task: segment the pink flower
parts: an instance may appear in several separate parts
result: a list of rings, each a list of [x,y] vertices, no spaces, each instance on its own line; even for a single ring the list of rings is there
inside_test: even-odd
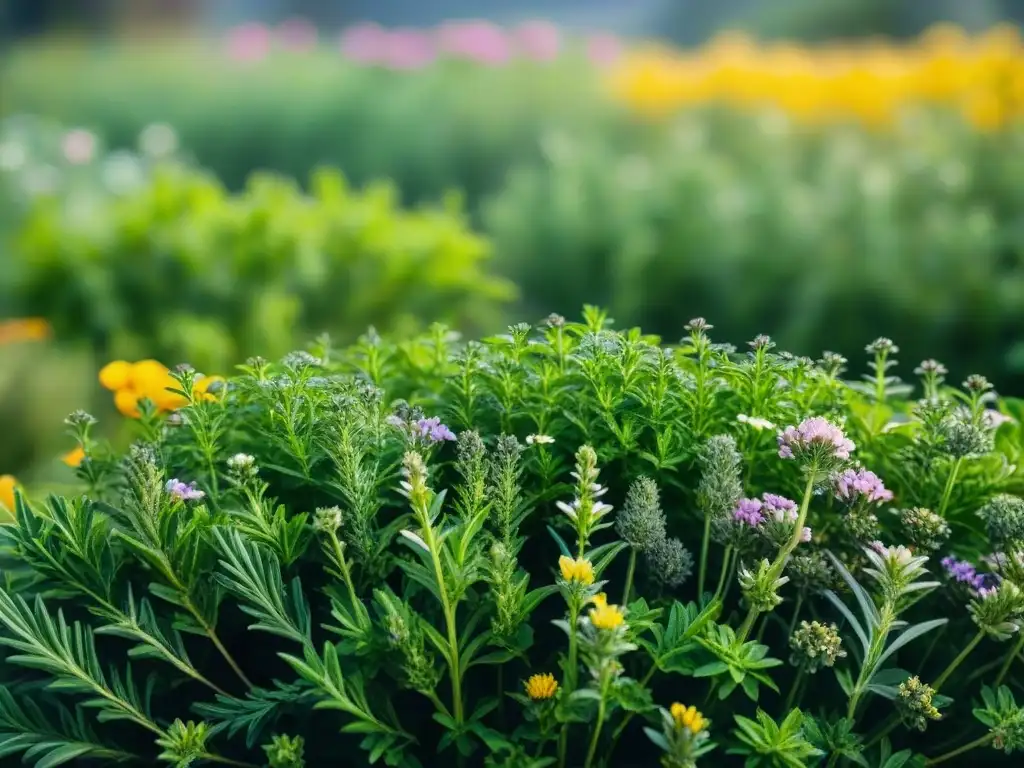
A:
[[[434,61],[436,54],[433,42],[429,36],[424,33],[412,29],[400,30],[393,31],[387,38],[384,45],[385,52],[384,59],[386,64],[393,69],[402,70],[414,70],[421,69]]]
[[[66,160],[73,165],[83,165],[89,163],[95,155],[97,142],[94,134],[84,129],[74,129],[67,132],[62,139],[62,151]]]
[[[586,46],[588,60],[595,65],[603,67],[613,64],[621,56],[623,47],[618,38],[610,34],[602,33],[593,35],[588,40]]]
[[[784,522],[795,523],[799,516],[799,512],[797,504],[791,500],[776,494],[766,493],[762,495],[763,505],[763,510],[765,514],[780,523]]]
[[[438,32],[439,48],[449,55],[474,61],[478,63],[494,65],[506,63],[511,54],[509,41],[503,31],[498,27],[486,21],[476,21],[443,25]]]
[[[812,531],[810,527],[803,527],[801,533],[801,541],[805,543],[810,542],[812,538]]]
[[[388,53],[389,39],[389,34],[378,25],[371,23],[363,23],[348,28],[342,34],[340,43],[343,55],[354,61],[362,63],[378,63],[384,61]]]
[[[271,34],[267,27],[261,24],[253,22],[239,25],[228,32],[226,39],[227,54],[231,59],[241,62],[253,62],[262,60],[269,53],[271,42]]]
[[[848,460],[856,445],[847,438],[839,427],[820,417],[812,417],[804,420],[798,427],[789,426],[778,435],[779,457],[785,459],[793,459],[799,454],[813,453],[821,457]]]
[[[762,503],[756,499],[750,499],[744,498],[739,501],[737,506],[733,513],[733,517],[735,521],[747,524],[752,527],[759,527],[765,518],[761,513]]]
[[[514,34],[517,51],[526,58],[540,62],[548,62],[558,57],[561,43],[559,29],[550,22],[537,20],[524,23],[517,28]]]
[[[884,487],[882,480],[874,473],[865,469],[848,469],[833,477],[833,486],[836,497],[842,501],[853,504],[862,498],[869,503],[885,503],[893,500],[893,493]]]
[[[305,18],[295,17],[282,22],[276,30],[276,37],[285,50],[296,52],[309,52],[315,48],[317,41],[317,28]]]

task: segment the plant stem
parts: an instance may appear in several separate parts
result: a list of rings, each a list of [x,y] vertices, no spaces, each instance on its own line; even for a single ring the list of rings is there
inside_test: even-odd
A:
[[[798,517],[794,525],[793,533],[788,541],[781,549],[768,571],[768,578],[773,580],[778,578],[782,571],[789,555],[798,545],[802,536],[802,530],[807,517],[810,501],[813,493],[814,483],[817,476],[817,467],[812,464],[807,473],[807,482],[799,510]],[[738,643],[742,644],[746,639],[759,612],[752,605],[737,636]]]
[[[703,535],[701,549],[700,565],[698,579],[698,599],[703,595],[706,575],[707,561],[709,552],[711,517],[705,513],[705,517]]]
[[[946,482],[940,504],[937,513],[940,517],[945,517],[945,513],[948,506],[956,479],[964,460],[963,457],[958,457],[954,463]]]
[[[932,684],[933,689],[938,692],[941,686],[956,669],[961,664],[980,642],[986,634],[980,630]]]
[[[1024,647],[1024,632],[1017,641],[1003,663],[994,684],[995,689],[999,687],[1010,670],[1015,659]]]
[[[209,753],[204,753],[201,759],[211,762],[226,765],[235,766],[238,768],[258,768],[258,766],[251,763],[238,761]]]
[[[351,575],[351,571],[344,555],[344,547],[338,538],[335,531],[330,531],[329,538],[335,558],[346,586],[352,607],[353,613],[357,615],[360,626],[365,628],[366,625],[363,611],[360,609],[361,603],[358,598]]]
[[[463,721],[463,712],[461,688],[461,677],[455,607],[451,605],[443,573],[442,565],[438,556],[432,527],[424,526],[425,532],[429,531],[428,545],[435,572],[439,595],[445,619],[449,649],[449,673],[452,691],[452,702],[453,716],[457,724],[461,725]]]
[[[613,733],[611,745],[609,749],[609,755],[614,749],[614,747],[621,735],[624,731],[635,714],[634,712],[627,712],[623,720]],[[646,689],[650,681],[658,669],[656,662],[640,682],[640,687]]]
[[[602,685],[601,695],[600,697],[596,725],[593,732],[585,762],[584,768],[590,768],[597,748],[605,717],[606,685]]]
[[[566,678],[565,685],[566,695],[571,694],[575,689],[577,678],[577,657],[578,653],[577,634],[577,628],[579,608],[577,599],[573,597],[570,601],[569,610],[570,626],[567,666],[565,672]],[[565,768],[569,723],[565,722],[562,727],[559,738],[558,749],[559,768]]]
[[[223,644],[216,632],[215,628],[207,623],[205,619],[191,602],[191,600],[187,600],[187,608],[200,625],[205,633],[238,677],[247,687],[252,688],[253,684],[248,678]]]
[[[994,739],[994,733],[989,733],[981,737],[958,748],[931,759],[926,760],[925,766],[935,765],[946,761],[979,747],[986,745]]]
[[[733,550],[731,546],[727,546],[723,556],[723,560],[714,596],[717,600],[727,582],[727,575],[733,554]]]
[[[637,550],[631,546],[623,597],[621,604],[624,606],[628,606],[631,593],[635,570],[637,555]]]
[[[786,640],[792,635],[799,617],[799,614],[803,604],[804,596],[802,592],[798,594],[795,604],[794,612],[790,622],[787,627]]]
[[[783,711],[787,712],[791,709],[793,704],[796,699],[797,693],[805,679],[805,671],[803,667],[800,667],[786,698],[783,708]]]

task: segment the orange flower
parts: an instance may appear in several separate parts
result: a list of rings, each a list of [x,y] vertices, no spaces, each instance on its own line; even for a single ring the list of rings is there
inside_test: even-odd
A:
[[[115,392],[114,399],[115,406],[120,413],[125,416],[131,418],[139,418],[141,414],[138,409],[139,396],[134,390],[128,389],[122,389]]]
[[[115,392],[122,389],[131,387],[131,382],[132,364],[122,360],[110,362],[99,371],[99,380],[102,386],[107,389]]]
[[[122,414],[131,418],[139,418],[138,402],[144,398],[150,400],[160,412],[169,412],[184,407],[188,402],[187,398],[177,392],[170,391],[180,389],[180,384],[171,374],[168,368],[158,361],[149,359],[133,363],[118,360],[108,364],[100,371],[99,378],[102,385],[115,393],[114,398],[115,405]],[[196,399],[215,401],[215,396],[207,391],[216,382],[223,382],[224,378],[216,376],[200,376],[194,384],[193,395]]]
[[[0,321],[0,345],[20,342],[45,340],[51,336],[51,328],[47,321],[41,318],[20,318]]]
[[[60,459],[68,466],[74,468],[79,467],[85,457],[85,452],[83,446],[77,445],[76,447],[63,455]]]
[[[0,475],[0,511],[5,509],[13,515],[15,504],[14,492],[16,486],[16,482],[14,477],[10,475]]]

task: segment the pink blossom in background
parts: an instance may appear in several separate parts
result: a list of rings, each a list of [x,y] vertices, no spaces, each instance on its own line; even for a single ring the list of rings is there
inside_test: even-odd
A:
[[[514,38],[518,52],[524,57],[535,61],[544,62],[552,61],[558,56],[561,43],[560,32],[554,24],[541,20],[522,23],[515,31]]]
[[[74,129],[67,132],[62,139],[62,151],[66,160],[73,165],[81,165],[89,163],[94,157],[96,149],[96,138],[94,134],[84,129]]]
[[[305,19],[297,17],[284,21],[277,27],[275,35],[282,47],[288,51],[304,53],[313,50],[317,43],[317,29],[312,23]]]
[[[433,62],[436,57],[436,50],[432,39],[428,34],[412,29],[397,29],[390,33],[385,40],[385,64],[393,69],[406,70],[414,70],[421,69]]]
[[[240,25],[228,31],[226,38],[226,47],[228,56],[235,61],[244,62],[253,62],[261,60],[269,53],[271,42],[271,33],[264,25],[253,22]]]
[[[451,56],[468,59],[479,63],[496,65],[506,63],[511,55],[510,41],[500,28],[486,21],[473,21],[468,22],[444,24],[438,31],[439,48],[445,53]]]
[[[366,64],[383,62],[387,56],[390,43],[390,34],[375,23],[362,23],[350,27],[343,32],[341,37],[340,46],[344,55],[353,61]]]
[[[587,41],[586,47],[588,59],[597,66],[607,66],[612,64],[621,56],[623,48],[621,41],[613,35],[605,33],[590,35]]]

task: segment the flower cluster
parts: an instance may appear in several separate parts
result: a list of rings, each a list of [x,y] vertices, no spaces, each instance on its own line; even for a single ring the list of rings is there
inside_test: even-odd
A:
[[[949,578],[959,583],[964,584],[974,590],[979,590],[985,587],[986,581],[985,576],[979,573],[974,565],[968,561],[964,560],[959,560],[951,555],[944,558],[940,561]]]
[[[940,549],[946,542],[950,536],[951,530],[947,522],[940,516],[928,509],[920,507],[916,507],[898,512],[902,531],[910,545],[927,552],[934,552]]]
[[[893,493],[885,488],[880,478],[872,471],[860,468],[858,469],[847,469],[835,475],[832,480],[834,493],[837,499],[851,505],[860,503],[871,504],[880,504],[892,501]]]
[[[789,426],[777,436],[779,457],[785,459],[796,459],[805,465],[810,465],[821,471],[849,459],[851,453],[855,448],[854,443],[846,437],[841,428],[820,417],[810,417],[796,426]]]
[[[932,702],[936,692],[932,687],[920,680],[916,675],[898,685],[896,705],[901,717],[911,726],[920,731],[926,730],[928,721],[941,720],[941,714]]]
[[[553,675],[548,674],[534,674],[524,684],[526,694],[532,701],[545,701],[554,697],[558,690],[559,686]]]
[[[175,478],[167,481],[165,487],[166,492],[173,498],[178,501],[198,501],[203,499],[206,495],[204,491],[197,489],[197,482],[186,483]]]
[[[561,577],[566,583],[580,585],[585,587],[590,586],[594,583],[595,577],[593,567],[590,561],[581,558],[573,559],[566,556],[561,556],[558,561]]]
[[[846,657],[847,653],[842,647],[842,640],[835,624],[826,624],[816,621],[801,621],[789,639],[792,654],[790,663],[812,673],[816,672],[823,667],[832,667],[838,659]]]
[[[114,404],[123,415],[132,418],[139,418],[141,414],[139,406],[142,400],[148,400],[160,412],[174,411],[187,405],[188,399],[179,392],[180,384],[167,367],[155,360],[145,360],[134,363],[119,360],[109,363],[99,371],[99,380],[102,386],[114,393]],[[196,376],[193,385],[193,399],[213,400],[215,387],[224,381],[221,377],[209,376]]]

